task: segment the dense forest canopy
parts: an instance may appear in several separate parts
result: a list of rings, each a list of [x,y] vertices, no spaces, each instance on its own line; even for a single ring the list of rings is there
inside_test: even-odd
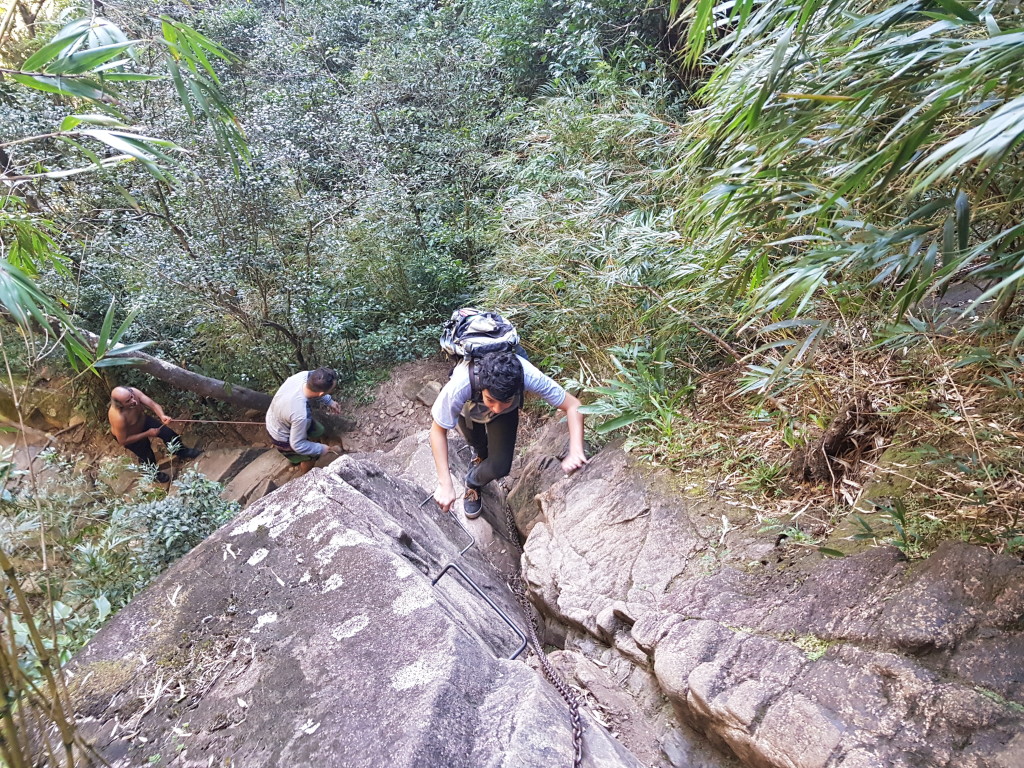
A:
[[[1019,72],[1013,4],[823,3],[636,8],[624,3],[515,3],[405,4],[355,3],[223,3],[201,11],[135,2],[106,7],[106,17],[129,38],[145,40],[166,13],[186,20],[232,54],[213,60],[224,108],[245,137],[249,158],[243,159],[220,119],[195,119],[205,100],[199,88],[180,96],[168,79],[141,84],[118,101],[124,122],[177,145],[160,176],[147,176],[133,163],[100,173],[17,184],[5,201],[9,227],[24,200],[38,208],[37,222],[76,269],[39,277],[46,291],[65,300],[84,326],[97,329],[110,302],[138,313],[129,338],[155,340],[161,353],[214,375],[268,388],[293,369],[325,361],[355,372],[428,349],[439,317],[484,287],[526,326],[547,330],[537,347],[570,351],[581,314],[596,334],[575,346],[598,358],[609,344],[688,332],[690,306],[700,308],[699,324],[773,345],[763,356],[773,383],[800,368],[812,346],[830,334],[837,304],[845,317],[871,312],[911,334],[934,326],[937,300],[948,287],[970,279],[978,287],[971,315],[987,336],[978,345],[995,355],[1020,327],[1013,309],[1019,280]],[[4,141],[49,133],[81,104],[30,91],[7,79]],[[8,173],[56,169],[87,160],[51,138],[12,146]],[[43,25],[48,9],[29,31],[3,40],[11,63],[24,60],[61,22]],[[621,320],[617,300],[650,311]],[[138,69],[153,71],[156,53],[138,52]]]
[[[956,535],[1003,551],[1024,552],[1021,424],[1024,256],[1024,18],[1016,1],[802,0],[796,3],[485,0],[442,2],[327,0],[185,3],[10,0],[0,26],[0,210],[2,341],[11,381],[44,365],[60,365],[62,339],[77,368],[101,365],[115,340],[232,384],[270,392],[292,372],[319,365],[338,367],[350,392],[360,392],[390,364],[435,351],[439,325],[453,308],[476,301],[498,308],[518,324],[532,358],[582,392],[601,434],[624,429],[631,450],[685,474],[697,492],[724,488],[782,511],[813,503],[824,526],[860,501],[865,467],[877,467],[883,451],[923,474],[883,503],[897,545],[917,556],[942,536]],[[849,426],[845,451],[824,475],[810,458],[850,402],[866,417]],[[864,520],[861,536],[881,535]]]
[[[592,389],[593,409],[679,464],[686,458],[672,442],[703,422],[686,414],[719,394],[776,430],[777,442],[796,449],[858,389],[943,367],[994,387],[984,398],[1020,397],[1022,238],[1020,12],[1014,3],[806,1],[797,5],[480,2],[437,4],[339,2],[219,3],[203,8],[135,2],[93,8],[16,2],[4,19],[3,145],[5,173],[2,226],[10,318],[29,328],[17,307],[46,299],[67,327],[106,332],[198,372],[266,392],[295,370],[321,364],[339,367],[350,384],[369,381],[382,366],[432,350],[439,321],[454,307],[474,300],[498,306],[522,327],[528,348],[547,366]],[[26,370],[53,355],[53,345],[7,345],[14,369]],[[890,411],[905,392],[891,391]]]

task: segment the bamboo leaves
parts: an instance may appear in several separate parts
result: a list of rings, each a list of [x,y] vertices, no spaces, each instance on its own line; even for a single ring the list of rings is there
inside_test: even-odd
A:
[[[0,305],[18,325],[27,330],[31,327],[33,321],[42,325],[46,325],[48,313],[56,310],[56,304],[38,289],[32,280],[20,269],[6,260],[0,260]]]
[[[206,120],[235,168],[248,160],[248,149],[237,120],[220,92],[220,80],[210,59],[231,63],[237,60],[230,52],[190,27],[167,17],[160,18],[160,35],[152,41],[130,40],[117,26],[102,18],[84,18],[68,23],[54,38],[26,60],[21,70],[10,73],[16,82],[35,89],[83,101],[103,112],[65,118],[59,137],[81,150],[92,163],[92,168],[103,169],[124,161],[137,161],[157,180],[168,183],[173,180],[167,170],[176,164],[170,153],[177,148],[172,142],[143,135],[125,124],[118,106],[121,96],[120,85],[169,78],[190,118]],[[143,45],[160,45],[166,75],[128,70],[136,62],[138,49]],[[60,178],[85,172],[88,168],[56,169],[17,175],[17,179]],[[78,143],[79,137],[95,140],[118,154],[98,156]],[[73,130],[82,123],[88,123],[96,128]]]
[[[78,335],[59,303],[39,290],[31,278],[43,262],[62,271],[63,262],[49,233],[50,223],[22,204],[18,186],[40,179],[60,179],[108,169],[125,162],[137,162],[155,181],[170,185],[174,180],[170,170],[178,165],[173,155],[181,149],[171,140],[147,134],[128,124],[120,109],[123,88],[135,83],[163,79],[169,75],[136,70],[141,46],[157,49],[191,119],[206,118],[235,169],[249,157],[239,125],[219,90],[220,81],[211,60],[235,61],[229,52],[190,27],[165,16],[160,22],[160,35],[153,40],[131,39],[116,25],[99,17],[86,17],[68,23],[16,70],[3,69],[16,83],[86,105],[87,111],[65,117],[56,132],[17,138],[0,145],[4,158],[3,179],[7,186],[0,198],[0,242],[7,260],[0,263],[0,304],[27,335],[54,322],[65,328],[62,338],[73,365],[93,368],[126,362],[123,356],[115,362],[103,361],[104,349],[94,353]],[[48,167],[35,160],[20,169],[6,148],[32,143],[43,144],[56,141],[70,147],[88,163],[66,167]],[[116,330],[105,327],[100,337],[116,344],[131,323],[132,315]],[[121,184],[111,179],[112,184],[136,210],[138,204]]]
[[[115,100],[116,92],[103,78],[101,73],[127,63],[127,59],[118,57],[128,53],[137,41],[128,40],[120,29],[107,20],[83,18],[67,24],[53,39],[25,61],[21,72],[11,75],[15,81],[32,88],[71,97],[81,98],[101,104]]]
[[[89,349],[90,345],[86,345],[87,351],[91,353],[72,361],[83,364],[92,369],[117,366],[130,365],[139,362],[137,358],[130,357],[131,353],[136,352],[151,346],[152,342],[143,342],[131,344],[122,344],[121,340],[136,319],[138,310],[130,311],[118,328],[114,328],[115,305],[113,301],[109,306],[95,344],[94,350]],[[108,357],[107,354],[116,350],[117,357]]]
[[[866,284],[895,290],[894,312],[902,316],[926,297],[967,276],[982,280],[987,290],[970,311],[981,311],[985,301],[997,297],[1005,308],[1020,283],[1020,237],[1013,234],[1024,199],[1020,148],[1024,133],[1024,33],[1011,7],[948,0],[932,3],[910,0],[881,6],[855,0],[806,0],[767,12],[767,4],[732,8],[733,29],[711,47],[716,57],[710,79],[699,94],[705,106],[687,125],[685,153],[674,172],[698,185],[683,193],[681,225],[690,237],[713,239],[723,249],[709,263],[713,270],[740,276],[744,282],[729,282],[749,294],[747,324],[813,315],[818,301],[841,277],[849,293]],[[692,23],[686,42],[691,56],[701,56],[708,29],[694,29],[707,21],[697,2],[679,15]],[[735,249],[736,232],[745,232],[743,249]],[[865,223],[853,229],[842,222],[852,217]]]
[[[83,51],[108,49],[115,46],[128,46],[132,44],[124,33],[114,24],[108,20],[96,17],[84,17],[71,22],[61,29],[53,39],[25,61],[24,70],[34,70],[55,61],[65,61]]]
[[[249,159],[248,150],[241,127],[220,92],[220,80],[211,62],[211,57],[232,64],[239,60],[226,49],[193,29],[164,15],[161,21],[161,41],[166,50],[165,66],[179,99],[193,121],[200,115],[206,119],[217,137],[219,145],[226,150],[235,168]]]
[[[1024,93],[1003,106],[985,121],[950,140],[924,158],[919,165],[923,169],[935,165],[932,170],[917,180],[911,189],[912,192],[919,192],[950,176],[955,172],[973,163],[973,173],[980,174],[998,165],[1024,138]],[[1020,51],[1024,57],[1024,42]]]

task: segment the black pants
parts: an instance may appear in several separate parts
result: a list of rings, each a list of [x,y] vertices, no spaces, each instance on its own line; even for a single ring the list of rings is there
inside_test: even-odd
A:
[[[124,446],[138,457],[141,463],[158,464],[149,439],[143,439],[133,443],[129,443]],[[180,440],[179,435],[156,419],[152,416],[147,415],[143,426],[146,430],[156,427],[161,427],[158,436],[166,444],[176,439]]]
[[[483,461],[472,468],[467,476],[467,484],[477,488],[482,487],[491,481],[509,474],[513,460],[519,420],[519,409],[518,408],[501,415],[486,424],[470,422],[460,415],[458,423],[459,430]]]

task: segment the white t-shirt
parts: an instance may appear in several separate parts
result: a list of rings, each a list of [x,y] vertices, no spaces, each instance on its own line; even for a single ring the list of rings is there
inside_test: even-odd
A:
[[[465,411],[467,420],[478,423],[486,423],[499,415],[490,411],[481,403],[472,403],[472,389],[468,361],[463,360],[455,368],[448,382],[443,388],[432,406],[431,413],[434,421],[447,430],[455,428],[459,415]],[[538,395],[553,407],[557,408],[562,405],[567,395],[563,387],[543,373],[522,356],[517,356],[524,370],[524,391]]]

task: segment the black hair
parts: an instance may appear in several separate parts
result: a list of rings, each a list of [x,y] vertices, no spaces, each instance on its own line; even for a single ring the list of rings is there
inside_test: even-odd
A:
[[[510,400],[522,391],[524,387],[524,374],[522,365],[515,353],[510,351],[486,354],[474,362],[481,391],[487,390],[490,396],[501,402],[506,402]]]
[[[334,386],[337,380],[337,374],[333,369],[327,368],[319,368],[310,372],[307,378],[306,385],[312,392],[323,393],[329,392]]]

